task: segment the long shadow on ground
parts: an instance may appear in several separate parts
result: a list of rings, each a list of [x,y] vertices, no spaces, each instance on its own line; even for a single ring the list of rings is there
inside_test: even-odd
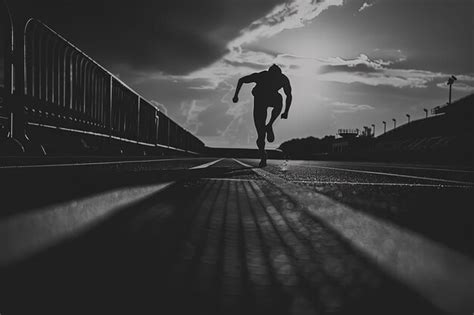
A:
[[[312,218],[304,216],[295,221],[296,207],[284,196],[272,199],[273,208],[265,204],[259,196],[260,188],[269,192],[269,183],[247,179],[251,171],[247,169],[237,170],[224,167],[215,169],[212,180],[188,179],[168,190],[124,209],[89,231],[18,264],[0,269],[0,305],[2,314],[259,314],[307,314],[316,312],[320,314],[437,314],[432,306],[401,284],[386,276],[374,265],[354,250],[339,237]],[[234,181],[218,179],[229,172],[237,175]]]

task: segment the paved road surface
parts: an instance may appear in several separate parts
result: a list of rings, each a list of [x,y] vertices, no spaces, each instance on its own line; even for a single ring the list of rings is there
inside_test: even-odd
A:
[[[380,163],[312,161],[277,161],[269,161],[269,165],[265,170],[281,177],[288,181],[308,188],[351,206],[359,211],[393,222],[401,226],[417,232],[473,257],[474,257],[474,223],[472,211],[474,204],[474,169],[434,166]],[[257,160],[248,160],[249,165],[258,165]]]
[[[473,224],[469,216],[473,203],[474,173],[469,170],[437,169],[417,166],[327,162],[271,161],[264,171],[252,167],[258,161],[225,159],[171,161],[27,169],[2,169],[0,173],[11,182],[0,220],[0,314],[40,313],[44,314],[401,314],[471,313],[470,292],[474,292],[474,269],[472,243]]]

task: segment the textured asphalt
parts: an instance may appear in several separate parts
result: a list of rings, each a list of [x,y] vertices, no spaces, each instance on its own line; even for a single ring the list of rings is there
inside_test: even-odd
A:
[[[228,158],[204,169],[188,170],[216,159],[197,161],[188,160],[170,168],[159,163],[119,166],[68,172],[62,171],[51,176],[60,182],[72,174],[81,179],[62,189],[63,194],[82,185],[77,183],[95,180],[96,192],[130,185],[176,181],[175,185],[161,193],[153,194],[122,208],[94,225],[18,262],[0,268],[0,314],[332,314],[442,314],[442,307],[428,295],[389,272],[323,220],[302,209],[298,201],[248,167]],[[468,220],[468,209],[472,208],[472,173],[468,171],[425,170],[415,166],[370,165],[322,162],[271,161],[265,171],[278,176],[288,182],[329,197],[362,213],[394,223],[395,227],[412,231],[462,255],[463,262],[472,258],[472,222]],[[59,202],[55,199],[33,199],[24,203],[28,210],[10,203],[15,209],[4,214],[3,220],[21,219]],[[77,191],[62,198],[71,200],[79,196]],[[92,193],[86,190],[79,197],[85,198]],[[44,170],[37,170],[36,176],[44,176]],[[253,165],[259,161],[248,160],[243,162]]]
[[[350,206],[361,212],[388,220],[402,227],[407,228],[444,244],[474,258],[474,223],[472,212],[474,204],[474,169],[446,166],[380,163],[313,161],[301,161],[269,160],[269,165],[264,169],[281,177],[288,181],[311,189]],[[258,165],[258,160],[246,160],[251,165]]]

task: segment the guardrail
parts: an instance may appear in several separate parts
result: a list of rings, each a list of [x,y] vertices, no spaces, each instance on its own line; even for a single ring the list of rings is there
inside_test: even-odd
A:
[[[149,147],[163,147],[178,151],[199,153],[204,151],[204,145],[200,140],[157,109],[148,101],[70,42],[39,20],[29,19],[21,30],[23,47],[17,51],[22,53],[22,64],[16,65],[15,71],[21,73],[23,80],[15,96],[21,95],[21,104],[24,108],[21,119],[27,125],[59,129],[77,133],[85,133]],[[6,67],[2,67],[3,76],[7,75]],[[0,107],[8,114],[8,106]],[[4,58],[6,65],[14,62]],[[4,43],[4,49],[9,45]],[[13,113],[11,119],[15,119]]]
[[[13,26],[10,12],[9,12],[8,8],[4,2],[0,2],[0,120],[5,121],[9,119],[9,110],[7,106],[7,99],[12,93],[12,74],[11,59],[13,40]]]

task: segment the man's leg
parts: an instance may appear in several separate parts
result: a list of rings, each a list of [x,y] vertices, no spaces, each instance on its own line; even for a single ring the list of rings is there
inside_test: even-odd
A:
[[[282,110],[282,99],[279,93],[277,98],[276,96],[274,101],[273,99],[274,104],[273,102],[272,104],[273,106],[273,110],[272,110],[270,119],[267,125],[266,124],[267,139],[269,142],[273,142],[275,138],[272,126],[273,126],[274,121],[278,118]]]
[[[254,121],[257,132],[257,139],[256,143],[259,150],[259,154],[261,159],[260,165],[261,167],[266,165],[265,141],[266,128],[265,124],[267,115],[267,109],[263,104],[259,104],[257,100],[255,100],[254,105]]]

